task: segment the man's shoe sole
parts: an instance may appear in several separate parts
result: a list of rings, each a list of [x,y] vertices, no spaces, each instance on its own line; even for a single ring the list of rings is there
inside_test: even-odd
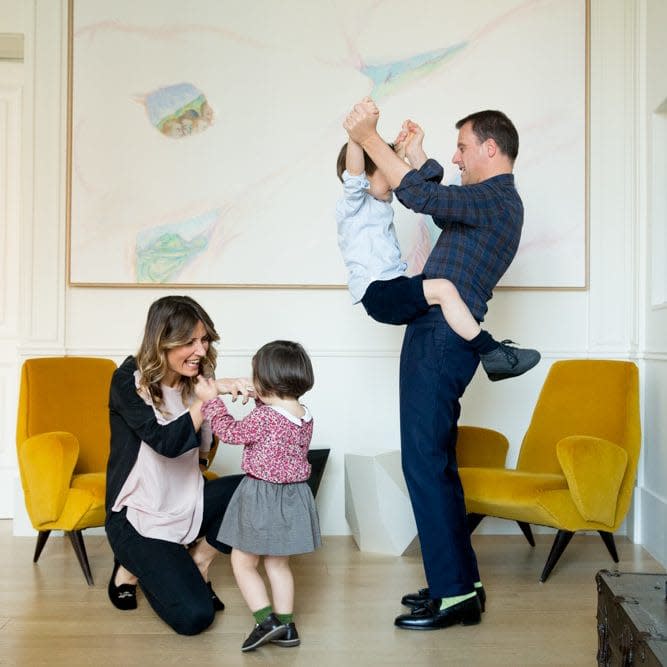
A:
[[[469,626],[481,623],[481,611],[478,605],[476,614],[471,610],[467,611],[463,611],[458,619],[444,617],[442,623],[437,623],[437,618],[433,619],[433,623],[429,624],[428,619],[424,619],[423,623],[418,622],[419,618],[411,622],[411,618],[408,614],[402,619],[400,617],[395,620],[395,626],[402,629],[426,631],[443,629],[454,626],[459,625]]]

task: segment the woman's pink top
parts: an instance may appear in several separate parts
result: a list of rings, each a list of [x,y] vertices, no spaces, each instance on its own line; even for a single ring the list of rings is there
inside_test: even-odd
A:
[[[200,429],[202,445],[175,458],[168,458],[157,453],[146,443],[142,441],[138,457],[111,510],[120,511],[123,506],[127,507],[127,519],[142,536],[188,545],[197,538],[201,525],[203,510],[203,488],[204,480],[199,468],[199,456],[209,451],[212,438],[209,424],[205,422]],[[147,404],[153,407],[158,423],[166,424],[176,419],[189,409],[184,405],[181,388],[162,385],[163,399],[162,413],[155,408],[149,398],[142,396]],[[138,387],[139,373],[135,371],[135,381]]]
[[[307,455],[313,431],[313,420],[308,410],[304,405],[305,414],[300,419],[278,406],[269,406],[257,401],[257,405],[244,419],[237,421],[228,411],[221,399],[217,398],[203,403],[202,412],[210,422],[213,433],[224,443],[244,445],[241,467],[250,476],[273,483],[292,483],[306,481],[310,476],[311,466],[307,460]]]

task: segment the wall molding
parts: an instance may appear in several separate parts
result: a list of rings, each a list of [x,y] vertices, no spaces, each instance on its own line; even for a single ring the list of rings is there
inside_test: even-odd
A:
[[[135,353],[136,349],[121,347],[114,348],[84,347],[55,347],[39,345],[20,345],[17,350],[19,356],[24,359],[42,356],[86,356],[120,358],[124,358]],[[554,361],[568,359],[612,359],[636,361],[649,358],[633,349],[623,348],[610,348],[603,350],[540,350],[543,359]],[[309,348],[308,352],[311,357],[324,358],[400,358],[400,349],[385,349],[363,348],[342,349],[326,348]],[[256,348],[223,348],[218,348],[220,355],[227,358],[242,358],[254,356]],[[659,353],[655,353],[655,358],[659,359]],[[667,354],[663,354],[664,360],[667,360]]]

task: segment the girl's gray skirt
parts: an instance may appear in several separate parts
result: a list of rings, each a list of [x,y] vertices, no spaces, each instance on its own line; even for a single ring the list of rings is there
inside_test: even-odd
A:
[[[225,512],[218,536],[221,542],[251,554],[283,556],[312,552],[321,545],[319,521],[314,499],[310,488],[306,482],[282,484],[273,483],[246,476],[240,483]]]

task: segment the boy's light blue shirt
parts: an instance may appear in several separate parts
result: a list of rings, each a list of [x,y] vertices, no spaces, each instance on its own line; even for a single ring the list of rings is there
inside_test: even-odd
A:
[[[343,198],[338,201],[336,207],[336,217],[338,233],[338,242],[348,273],[348,286],[355,304],[361,301],[370,283],[377,280],[389,280],[404,275],[408,264],[402,260],[393,220],[393,209],[390,203],[377,200],[367,192],[369,183],[364,173],[354,177],[345,170],[342,175],[344,186]]]

